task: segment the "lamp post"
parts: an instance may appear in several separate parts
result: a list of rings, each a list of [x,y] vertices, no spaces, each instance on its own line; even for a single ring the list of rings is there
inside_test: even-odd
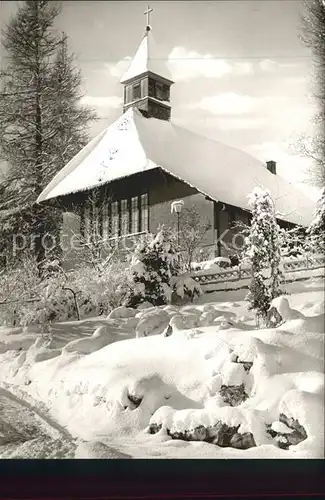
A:
[[[177,243],[179,247],[180,239],[180,215],[184,205],[184,201],[182,200],[177,200],[171,203],[171,213],[176,213],[177,217]]]

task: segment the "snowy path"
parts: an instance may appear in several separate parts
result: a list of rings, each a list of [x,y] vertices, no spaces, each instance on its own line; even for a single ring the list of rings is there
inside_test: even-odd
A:
[[[24,401],[5,389],[0,388],[0,458],[73,458],[75,454],[76,445],[69,433],[55,422],[28,403]]]

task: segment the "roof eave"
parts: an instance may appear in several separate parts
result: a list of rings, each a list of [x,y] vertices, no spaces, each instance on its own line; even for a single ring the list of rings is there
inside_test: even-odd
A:
[[[162,81],[162,83],[165,83],[171,86],[175,83],[174,81],[170,79],[165,76],[158,74],[154,72],[149,69],[147,69],[136,75],[130,77],[126,77],[127,73],[120,79],[120,83],[122,84],[126,84],[126,85],[138,79],[140,79],[144,77],[144,76],[153,77]]]
[[[100,188],[113,182],[131,177],[138,174],[143,172],[139,171],[133,173],[116,177],[108,181],[83,188],[78,189],[67,193],[37,201],[37,203],[42,203],[51,202],[56,199],[61,198],[61,199],[79,193],[83,193],[91,190],[95,188]],[[156,168],[161,169],[173,177],[187,184],[191,187],[196,190],[203,195],[210,198],[214,202],[220,202],[228,205],[230,204],[220,199],[219,199],[214,195],[198,188],[198,187],[188,181],[184,178],[176,174],[164,166],[153,162],[156,166]],[[278,216],[277,219],[286,222],[296,225],[306,226],[308,225],[302,223],[294,222],[288,218]],[[248,206],[244,207],[235,205],[230,205],[246,212],[251,213],[251,211]],[[148,160],[153,161],[149,159],[149,157]]]

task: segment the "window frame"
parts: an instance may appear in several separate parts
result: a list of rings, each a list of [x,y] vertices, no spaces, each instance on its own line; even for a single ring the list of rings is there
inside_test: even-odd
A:
[[[125,86],[125,103],[127,104],[131,102],[132,102],[133,91],[133,87],[132,84],[130,84]]]
[[[111,217],[110,210],[111,204],[108,202],[104,202],[102,206],[103,208],[100,215],[101,221],[101,235],[103,239],[106,239],[110,237],[111,227]]]
[[[137,100],[140,99],[141,99],[142,95],[141,82],[137,82],[132,85],[132,102]],[[136,91],[139,91],[139,95],[137,96],[135,95]]]
[[[119,223],[120,217],[120,210],[119,203],[118,201],[114,201],[110,203],[111,221],[111,238],[119,237],[120,233],[120,221]],[[118,210],[115,210],[115,206],[116,208]]]
[[[120,200],[119,206],[120,226],[120,236],[125,236],[130,233],[129,232],[129,198],[124,198]]]
[[[98,227],[98,236],[105,240],[112,238],[126,237],[130,235],[138,233],[149,232],[149,196],[147,191],[140,194],[102,203],[97,207],[85,205],[82,212],[82,233],[85,240],[95,236],[96,227]]]
[[[148,232],[149,230],[149,198],[148,193],[143,193],[139,196],[140,202],[140,222],[141,232]],[[145,207],[144,213],[146,214],[145,220],[143,214],[143,207]],[[142,200],[144,199],[146,200],[144,205],[143,206]],[[145,221],[145,230],[144,227],[143,221],[144,219]]]
[[[135,196],[130,198],[130,234],[133,234],[139,232],[141,227],[140,220],[139,200],[139,196]]]

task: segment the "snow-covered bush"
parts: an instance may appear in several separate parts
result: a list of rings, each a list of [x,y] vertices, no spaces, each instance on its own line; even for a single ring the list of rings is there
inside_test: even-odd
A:
[[[40,277],[36,263],[24,260],[17,268],[5,270],[0,276],[0,302],[9,302],[0,306],[0,324],[13,324],[15,316],[15,322],[22,325],[35,324],[48,325],[54,321],[73,319],[80,319],[89,315],[107,314],[113,309],[122,304],[129,289],[129,272],[124,263],[117,261],[112,261],[97,267],[87,266],[82,263],[75,269],[65,270],[58,260],[51,261],[43,266],[43,273]]]
[[[171,282],[171,288],[175,291],[176,295],[183,299],[184,297],[188,296],[192,301],[195,296],[199,296],[203,294],[202,290],[199,283],[194,280],[189,274],[184,274],[182,275],[172,277]]]
[[[156,306],[166,304],[171,301],[172,292],[171,279],[178,274],[179,268],[179,261],[176,249],[176,245],[173,239],[172,235],[168,234],[163,227],[156,236],[150,235],[138,244],[132,257],[130,269],[132,276],[131,290],[126,301],[126,305],[133,308],[143,302],[147,301]]]
[[[314,218],[307,230],[308,239],[307,240],[307,244],[312,252],[321,253],[323,254],[325,250],[325,188],[323,188],[321,196],[317,202],[314,213]]]
[[[129,290],[129,286],[130,276],[129,271],[124,262],[116,261],[112,261],[101,268],[94,269],[91,267],[80,267],[74,272],[75,276],[74,281],[76,290],[80,290],[80,297],[79,301],[80,305],[81,313],[84,316],[91,314],[107,314],[114,309],[122,305]]]
[[[38,297],[37,292],[39,286],[41,282],[35,258],[26,256],[21,259],[16,267],[7,267],[3,268],[0,274],[0,325],[14,325],[19,322],[20,302],[28,300],[32,301]],[[35,302],[30,303],[35,306]]]
[[[306,236],[304,228],[298,226],[291,229],[281,229],[280,232],[281,256],[284,258],[294,258],[306,256],[306,252],[308,251],[306,244]]]
[[[246,239],[246,254],[250,261],[252,274],[251,281],[247,298],[249,302],[249,308],[254,310],[258,325],[261,321],[265,322],[272,299],[282,294],[281,285],[283,277],[280,267],[281,261],[281,246],[280,229],[277,223],[275,214],[274,203],[270,193],[259,188],[255,188],[249,198],[249,203],[252,213],[252,219],[249,233]]]

